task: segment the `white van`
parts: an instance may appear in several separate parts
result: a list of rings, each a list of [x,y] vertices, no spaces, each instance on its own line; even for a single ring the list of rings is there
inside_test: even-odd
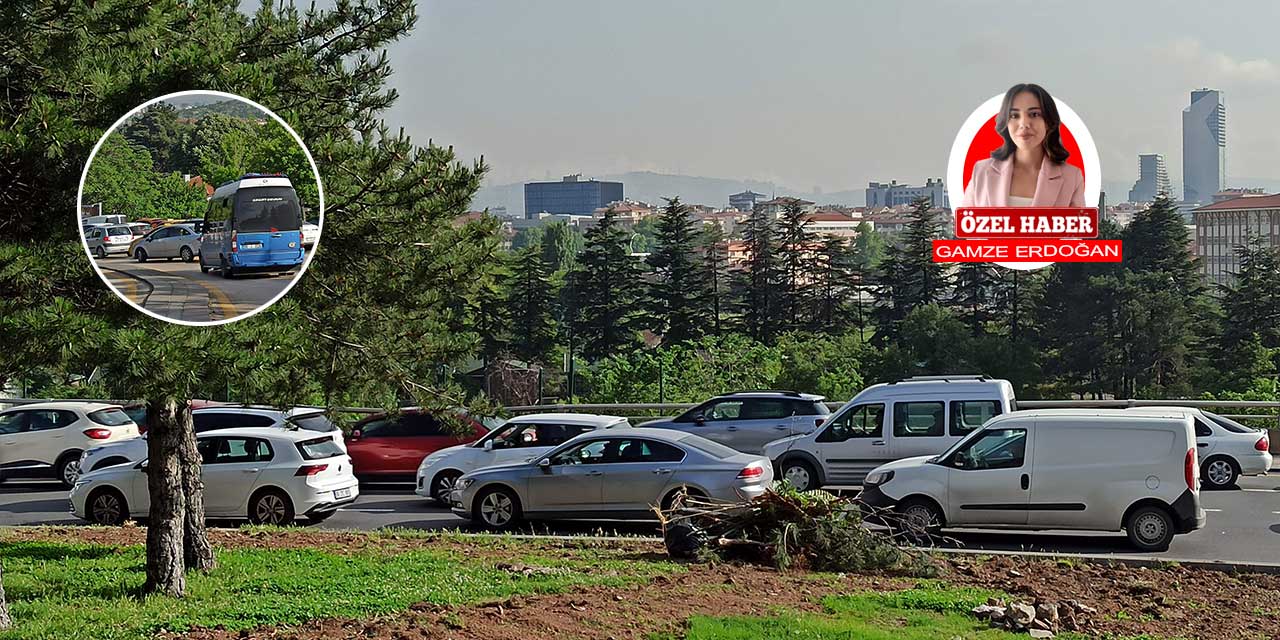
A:
[[[1016,412],[995,418],[938,457],[921,456],[879,466],[868,475],[859,498],[863,511],[872,520],[894,520],[912,532],[946,527],[1126,531],[1131,544],[1143,551],[1164,551],[1175,536],[1204,527],[1206,517],[1199,500],[1199,470],[1193,418],[1183,411],[1137,413],[1121,409],[1059,409]]]
[[[775,477],[786,480],[802,491],[830,485],[855,485],[860,483],[868,472],[886,462],[914,456],[939,454],[994,416],[1007,413],[1016,409],[1013,387],[1007,380],[961,375],[957,376],[920,376],[868,387],[826,419],[821,428],[810,433],[779,439],[765,446],[764,453],[775,465]]]
[[[109,224],[110,225],[119,225],[126,224],[126,216],[116,214],[114,215],[105,215],[89,216],[82,219],[82,226],[89,226]]]

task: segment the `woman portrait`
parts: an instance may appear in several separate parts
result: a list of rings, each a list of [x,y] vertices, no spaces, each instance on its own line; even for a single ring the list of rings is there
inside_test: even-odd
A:
[[[1003,140],[1003,145],[991,152],[991,157],[975,163],[970,183],[964,193],[962,206],[983,207],[1084,207],[1084,177],[1080,169],[1066,162],[1070,154],[1061,141],[1061,120],[1055,102],[1046,90],[1037,84],[1017,84],[1006,92],[995,121],[996,131]]]

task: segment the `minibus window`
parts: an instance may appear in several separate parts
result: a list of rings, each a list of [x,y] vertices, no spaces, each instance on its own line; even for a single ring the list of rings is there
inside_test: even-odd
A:
[[[234,216],[235,220],[235,230],[241,233],[271,232],[278,231],[298,231],[301,227],[301,212],[297,197],[290,187],[256,187],[238,191]]]

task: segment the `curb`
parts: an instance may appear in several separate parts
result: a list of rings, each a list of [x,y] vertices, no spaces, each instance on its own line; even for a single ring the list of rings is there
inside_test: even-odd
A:
[[[132,273],[116,268],[107,266],[99,265],[100,269],[108,270],[137,281],[146,287],[146,294],[140,295],[140,300],[136,303],[141,306],[145,306],[147,300],[155,288],[153,284],[145,278],[136,274]]]
[[[1166,558],[1155,556],[1122,556],[1099,554],[1087,554],[1056,552],[1029,552],[1000,550],[962,549],[911,547],[911,550],[943,555],[962,556],[1011,556],[1050,559],[1060,559],[1081,560],[1092,563],[1107,565],[1119,565],[1149,568],[1166,568],[1173,564],[1182,567],[1233,573],[1258,573],[1280,575],[1280,563],[1247,563],[1211,560],[1203,560],[1176,558]]]

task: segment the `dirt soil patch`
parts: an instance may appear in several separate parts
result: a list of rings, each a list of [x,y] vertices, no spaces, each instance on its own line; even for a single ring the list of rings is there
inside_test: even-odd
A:
[[[591,638],[642,639],[654,633],[680,633],[690,615],[769,615],[780,608],[802,611],[821,611],[821,597],[870,590],[889,591],[914,587],[915,579],[877,575],[839,575],[776,571],[766,567],[725,563],[713,565],[688,565],[688,572],[659,577],[642,586],[582,589],[562,594],[514,597],[504,601],[452,607],[423,603],[403,612],[367,619],[323,619],[296,627],[274,627],[235,632],[206,628],[168,637],[194,640],[267,639],[318,640],[383,638],[390,639],[511,640],[533,638]],[[997,556],[942,559],[940,579],[953,586],[972,586],[1004,591],[1019,599],[1053,601],[1076,600],[1097,610],[1085,627],[1090,635],[1150,636],[1175,638],[1280,638],[1280,575],[1234,574],[1175,566],[1153,569]],[[425,537],[310,530],[265,531],[212,529],[209,536],[216,548],[315,548],[342,553],[429,548],[454,552],[518,572],[531,570],[529,554],[568,558],[588,553],[593,557],[656,559],[664,552],[661,544],[647,541],[601,542],[439,536]],[[134,526],[117,529],[70,527],[8,530],[3,541],[44,540],[120,546],[145,543],[145,529]]]

